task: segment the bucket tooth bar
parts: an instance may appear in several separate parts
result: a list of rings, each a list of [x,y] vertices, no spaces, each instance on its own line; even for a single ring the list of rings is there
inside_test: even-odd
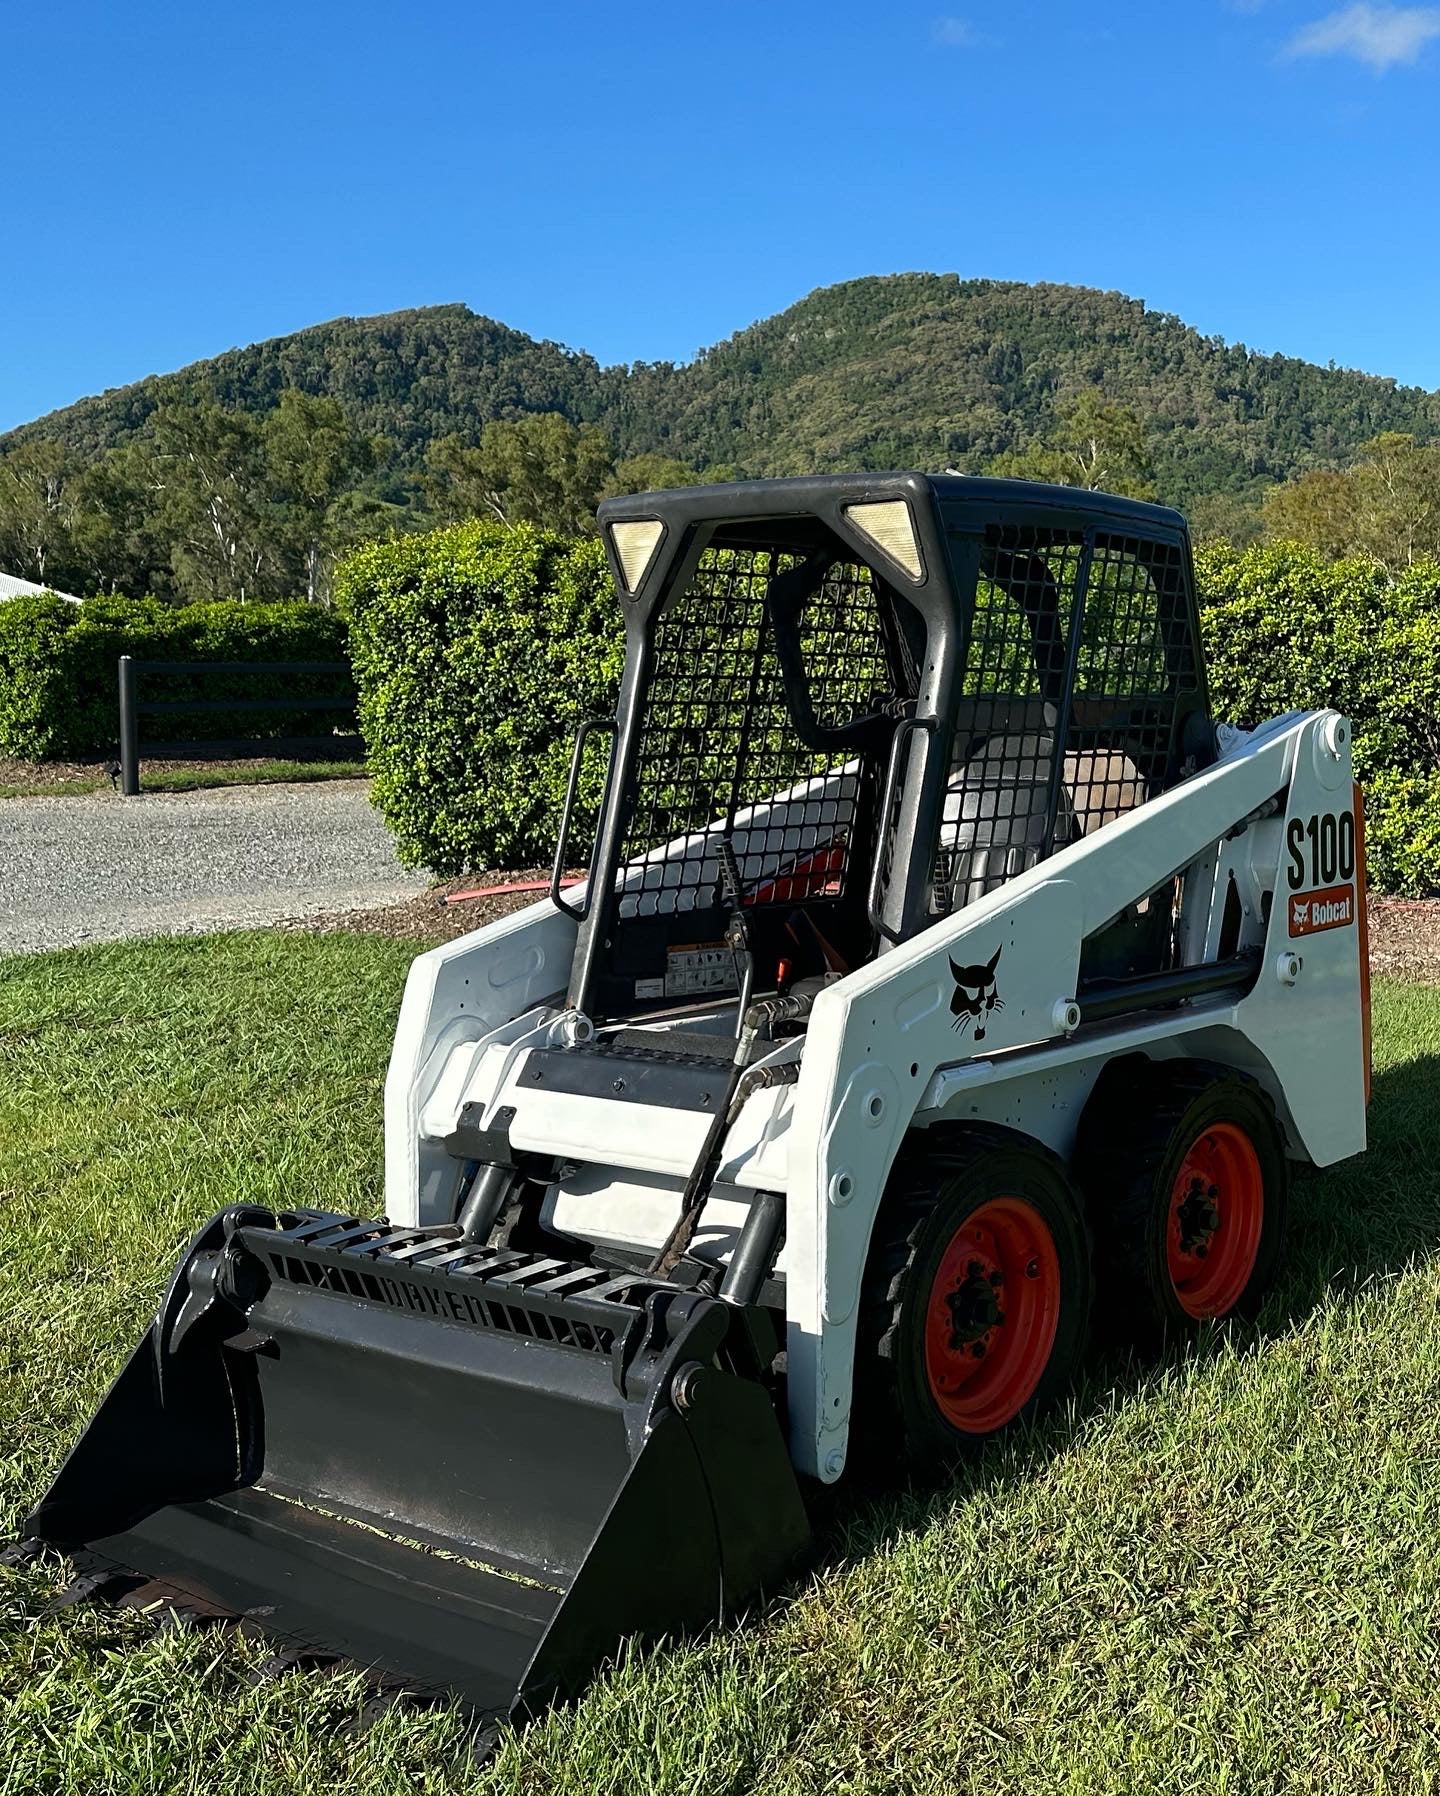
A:
[[[74,1596],[144,1593],[144,1604],[239,1620],[300,1660],[340,1658],[421,1698],[457,1699],[488,1722],[576,1693],[624,1638],[693,1632],[724,1618],[785,1575],[809,1537],[802,1501],[767,1386],[766,1316],[660,1281],[464,1241],[456,1227],[403,1228],[333,1213],[224,1210],[195,1236],[146,1335],[24,1528],[24,1549],[59,1548],[80,1574]]]

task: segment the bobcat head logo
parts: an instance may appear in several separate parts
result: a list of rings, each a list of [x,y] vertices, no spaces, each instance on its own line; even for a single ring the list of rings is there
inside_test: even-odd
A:
[[[962,1031],[970,1024],[974,1024],[974,1040],[978,1042],[985,1038],[987,1020],[991,1013],[1005,1008],[996,986],[996,969],[1003,949],[998,947],[986,965],[959,966],[951,957],[950,966],[956,984],[949,1007],[955,1019],[952,1027]]]

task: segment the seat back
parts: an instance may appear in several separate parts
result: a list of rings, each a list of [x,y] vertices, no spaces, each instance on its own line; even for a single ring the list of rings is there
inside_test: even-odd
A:
[[[1050,772],[1054,751],[1054,737],[1035,733],[994,735],[951,774],[942,811],[938,911],[956,911],[1037,863],[1046,853]],[[1121,816],[1144,800],[1143,779],[1131,759],[1120,750],[1100,748],[1065,753],[1053,844],[1059,848]]]

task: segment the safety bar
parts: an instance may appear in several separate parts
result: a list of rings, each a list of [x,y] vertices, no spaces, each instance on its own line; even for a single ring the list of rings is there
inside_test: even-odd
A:
[[[608,788],[614,758],[616,723],[614,719],[592,719],[582,722],[577,731],[548,894],[557,907],[578,922],[584,922],[593,901],[595,866],[598,838],[592,846],[583,905],[572,905],[561,896],[561,884],[566,866],[570,826],[582,768],[585,745],[592,734],[602,729],[611,732],[610,760],[607,765],[606,784]]]
[[[878,816],[876,848],[872,861],[866,901],[867,918],[871,927],[883,938],[893,943],[901,939],[900,932],[893,930],[885,923],[881,914],[881,890],[886,871],[885,836],[888,831],[900,775],[901,751],[913,733],[934,734],[938,726],[938,718],[911,718],[901,720],[892,736],[882,800]]]

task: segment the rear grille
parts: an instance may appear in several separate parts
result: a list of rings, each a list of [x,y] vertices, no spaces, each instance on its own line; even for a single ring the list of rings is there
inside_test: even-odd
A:
[[[292,1212],[282,1217],[279,1229],[243,1228],[239,1236],[278,1282],[580,1351],[610,1354],[643,1319],[643,1300],[655,1281],[535,1254],[463,1242],[454,1225],[414,1230],[340,1215]]]

